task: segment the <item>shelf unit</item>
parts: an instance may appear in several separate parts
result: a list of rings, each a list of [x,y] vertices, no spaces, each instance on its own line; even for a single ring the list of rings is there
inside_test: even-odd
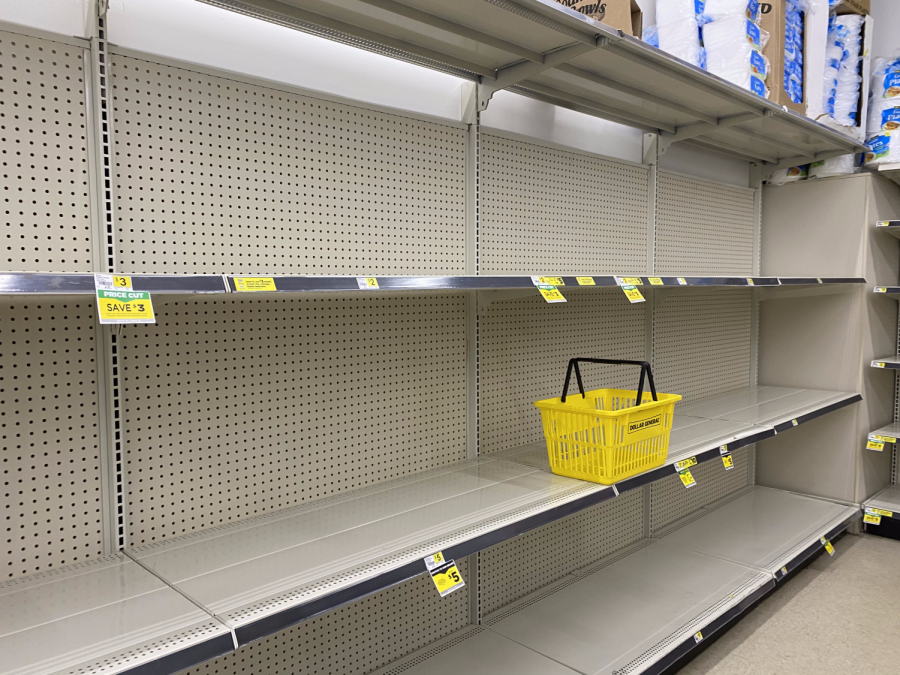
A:
[[[900,184],[900,164],[885,164],[878,166],[877,170],[880,175],[893,181],[898,184]]]
[[[519,0],[515,3],[490,0],[452,6],[433,0],[416,0],[404,3],[377,1],[347,3],[334,0],[313,3],[302,0],[203,0],[209,4],[343,42],[478,81],[477,109],[485,110],[494,92],[504,89],[657,134],[664,147],[682,141],[779,168],[833,156],[866,151],[857,141],[786,109],[551,0]]]
[[[583,288],[620,286],[625,279],[638,286],[673,288],[697,287],[710,288],[760,287],[866,284],[864,278],[819,278],[797,277],[768,278],[752,277],[676,276],[652,277],[625,274],[618,276],[589,276],[533,275],[553,281],[562,280],[561,286]],[[431,276],[376,276],[377,290],[414,292],[427,291],[478,291],[534,289],[533,276],[470,276],[449,277]],[[33,295],[93,295],[95,291],[93,274],[0,273],[0,295],[18,296]],[[130,275],[134,290],[162,294],[235,293],[239,292],[233,275]],[[346,292],[362,290],[357,277],[331,276],[274,276],[256,275],[251,279],[271,279],[275,289],[262,292],[295,293]]]
[[[7,219],[8,266],[0,275],[0,417],[17,421],[0,435],[11,481],[0,629],[0,675],[81,675],[267,672],[284,662],[292,672],[402,670],[428,655],[433,668],[568,674],[571,667],[504,633],[583,583],[635,595],[620,615],[598,608],[596,592],[572,605],[633,637],[583,659],[649,673],[696,648],[695,632],[710,635],[738,616],[819,549],[815,537],[836,535],[859,517],[858,500],[827,485],[812,498],[773,489],[794,454],[781,444],[822,451],[825,467],[848,467],[847,435],[872,404],[869,388],[840,374],[844,342],[812,320],[830,316],[820,303],[859,302],[874,271],[865,265],[809,267],[797,252],[823,245],[844,256],[844,241],[806,232],[800,241],[767,236],[762,177],[779,167],[860,150],[858,143],[547,0],[306,2],[209,3],[464,77],[462,123],[363,105],[115,46],[116,32],[101,14],[88,41],[5,25],[0,66],[25,63],[37,52],[54,54],[8,103],[14,105],[82,72],[70,95],[20,133],[42,135],[84,120],[67,145],[76,187],[56,188],[55,167],[10,173],[10,189],[29,190],[42,179],[50,215]],[[659,390],[681,393],[666,465],[608,487],[550,474],[535,401],[559,390],[566,360],[573,354],[653,361]],[[481,126],[479,114],[500,88],[646,131],[641,164],[504,136]],[[94,273],[131,275],[134,289],[159,294],[156,325],[100,326],[94,315]],[[661,169],[659,155],[679,141],[753,162],[747,187]],[[467,587],[442,599],[435,591],[422,558],[439,550],[457,561]],[[527,271],[562,271],[565,306],[544,303]],[[586,373],[587,386],[634,387],[630,369]],[[189,143],[194,170],[188,211],[185,184],[172,172]],[[830,349],[821,363],[800,360],[811,330]],[[239,293],[237,278],[271,278],[275,291]],[[178,133],[158,101],[179,87]],[[767,317],[766,307],[785,303],[807,326]],[[632,305],[615,287],[637,279],[647,302]],[[685,488],[674,468],[691,462],[697,484]],[[779,373],[770,356],[779,349],[797,362]],[[585,203],[569,188],[583,177],[592,187]],[[734,520],[741,536],[721,532],[718,518]],[[152,153],[134,139],[154,135]],[[6,139],[0,150],[17,153],[16,139]],[[658,607],[689,619],[673,623]],[[361,291],[370,277],[380,292]]]
[[[379,671],[378,675],[463,672],[494,673],[540,672],[546,660],[568,669],[560,673],[661,673],[695,649],[774,590],[776,584],[824,548],[821,539],[831,540],[860,518],[859,508],[759,487],[751,487],[666,528],[654,539],[644,539],[594,564],[587,566],[485,618],[483,629],[468,629]],[[508,663],[483,658],[487,649],[510,654]],[[534,652],[527,658],[518,652],[523,647]]]

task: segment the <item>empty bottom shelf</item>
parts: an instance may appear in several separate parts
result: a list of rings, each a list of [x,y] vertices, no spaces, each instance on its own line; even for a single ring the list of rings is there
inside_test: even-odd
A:
[[[889,511],[895,513],[900,512],[900,486],[896,485],[891,485],[883,490],[867,501],[864,505],[866,507]]]
[[[646,539],[572,574],[487,616],[481,628],[470,627],[378,671],[378,675],[428,675],[465,672],[474,675],[519,675],[523,673],[581,673],[588,675],[622,675],[660,673],[748,609],[775,587],[775,580],[822,548],[820,537],[832,538],[861,514],[857,508],[767,488],[750,487],[671,526],[653,539]]]

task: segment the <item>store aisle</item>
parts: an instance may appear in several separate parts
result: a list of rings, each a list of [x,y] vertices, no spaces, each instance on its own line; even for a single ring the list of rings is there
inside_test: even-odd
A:
[[[900,566],[900,542],[873,536],[848,536],[837,541],[835,557],[822,555],[781,589],[762,603],[725,635],[680,671],[680,675],[820,675],[824,673],[842,673],[846,675],[896,675],[900,669]]]

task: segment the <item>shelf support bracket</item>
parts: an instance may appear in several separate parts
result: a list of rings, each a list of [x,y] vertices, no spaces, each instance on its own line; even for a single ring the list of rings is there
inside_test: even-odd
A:
[[[545,53],[540,62],[523,61],[495,71],[495,79],[482,77],[478,85],[478,111],[486,110],[494,93],[523,81],[539,73],[562,64],[582,54],[604,47],[609,38],[598,37],[590,44],[578,43],[570,45]]]
[[[762,116],[772,116],[772,112],[767,110],[761,113],[752,112],[735,115],[718,119],[715,124],[700,122],[678,127],[674,133],[662,132],[659,139],[659,153],[663,154],[671,145],[678,142],[700,137],[718,130],[734,126],[757,119]]]

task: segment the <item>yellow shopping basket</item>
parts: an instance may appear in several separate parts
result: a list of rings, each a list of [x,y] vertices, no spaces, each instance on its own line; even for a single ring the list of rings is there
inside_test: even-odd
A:
[[[569,361],[562,397],[538,401],[533,404],[540,409],[551,469],[557,474],[608,485],[662,465],[666,459],[675,405],[682,397],[674,394],[657,394],[649,362],[574,358]],[[579,362],[641,366],[638,390],[604,389],[585,392],[579,368]],[[574,368],[581,398],[567,400],[568,385]],[[651,395],[644,395],[645,374],[649,382]]]

